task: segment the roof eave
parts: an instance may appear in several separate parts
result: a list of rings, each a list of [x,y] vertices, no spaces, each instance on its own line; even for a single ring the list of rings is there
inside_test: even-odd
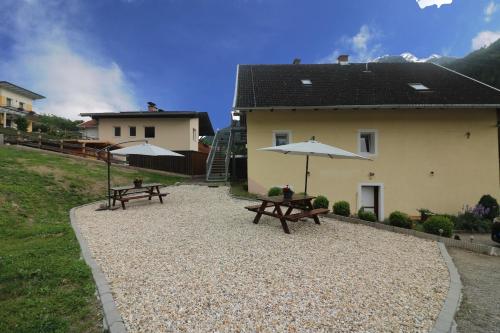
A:
[[[500,108],[500,104],[384,104],[380,105],[341,105],[319,106],[259,106],[261,107],[246,106],[234,107],[233,110],[245,111],[254,110],[319,110],[352,109],[439,109],[462,108],[485,109],[491,109]]]

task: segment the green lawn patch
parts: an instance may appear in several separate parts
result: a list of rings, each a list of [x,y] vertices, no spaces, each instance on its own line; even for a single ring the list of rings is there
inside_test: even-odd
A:
[[[90,269],[80,257],[80,248],[69,222],[69,210],[73,207],[104,198],[106,191],[106,168],[104,164],[51,154],[19,149],[12,147],[0,147],[0,332],[102,332],[102,321],[100,305],[95,297],[95,288]],[[172,184],[183,179],[151,172],[145,172],[112,166],[112,185],[128,185],[137,177],[142,177],[145,182],[157,182]]]
[[[250,193],[248,192],[246,182],[238,182],[234,181],[236,182],[231,182],[230,187],[230,193],[235,196],[252,199],[258,198],[256,194]]]

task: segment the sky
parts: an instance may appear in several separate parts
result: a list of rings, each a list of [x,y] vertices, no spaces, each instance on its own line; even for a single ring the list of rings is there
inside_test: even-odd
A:
[[[500,38],[500,0],[249,0],[0,0],[0,46],[0,80],[9,81],[46,96],[46,100],[36,101],[34,111],[78,119],[81,112],[107,112],[145,110],[147,101],[155,102],[163,110],[191,110],[208,112],[215,129],[229,125],[237,64],[262,64],[291,63],[295,57],[305,63],[334,63],[339,54],[349,54],[351,62],[366,62],[383,55],[409,52],[423,59],[433,54],[461,57]]]

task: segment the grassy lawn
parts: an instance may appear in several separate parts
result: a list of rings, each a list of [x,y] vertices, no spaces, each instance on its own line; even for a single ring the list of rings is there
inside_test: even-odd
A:
[[[239,182],[231,182],[230,187],[230,193],[233,195],[240,197],[246,198],[253,199],[257,198],[257,194],[249,193],[244,185],[247,183]]]
[[[90,270],[80,258],[80,249],[69,222],[69,208],[105,197],[106,173],[105,165],[73,158],[18,149],[11,147],[0,147],[0,332],[102,332],[102,322],[100,306],[95,296],[95,288]],[[137,176],[143,177],[145,182],[159,182],[171,184],[182,179],[149,172],[143,172],[117,167],[112,167],[113,185],[129,184]]]

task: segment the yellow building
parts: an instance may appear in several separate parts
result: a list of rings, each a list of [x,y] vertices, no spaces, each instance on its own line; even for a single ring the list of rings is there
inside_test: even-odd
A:
[[[35,118],[35,114],[32,109],[33,103],[36,100],[45,98],[45,97],[6,81],[0,81],[0,127],[17,129],[16,120],[22,117],[26,118],[28,123],[27,131],[32,132],[32,123]]]
[[[97,131],[95,139],[106,142],[115,143],[138,140],[146,140],[151,144],[175,151],[198,151],[198,142],[200,136],[210,136],[214,134],[210,118],[206,112],[186,111],[165,111],[157,108],[155,104],[150,102],[147,111],[123,112],[95,113],[82,113],[81,116],[90,117],[96,121]],[[137,143],[122,144],[122,146],[132,145]]]
[[[415,216],[422,207],[438,213],[456,213],[477,203],[481,195],[490,194],[500,199],[498,112],[500,108],[500,90],[436,65],[419,63],[393,64],[350,64],[344,61],[337,64],[315,65],[239,65],[233,109],[238,112],[247,130],[248,172],[249,192],[265,194],[271,186],[291,185],[296,192],[303,192],[305,156],[289,156],[256,150],[265,147],[309,140],[313,135],[318,141],[368,157],[372,160],[346,160],[311,157],[309,166],[308,191],[311,195],[326,195],[332,203],[341,200],[349,201],[352,213],[363,207],[376,213],[380,221],[393,211],[400,210]]]

